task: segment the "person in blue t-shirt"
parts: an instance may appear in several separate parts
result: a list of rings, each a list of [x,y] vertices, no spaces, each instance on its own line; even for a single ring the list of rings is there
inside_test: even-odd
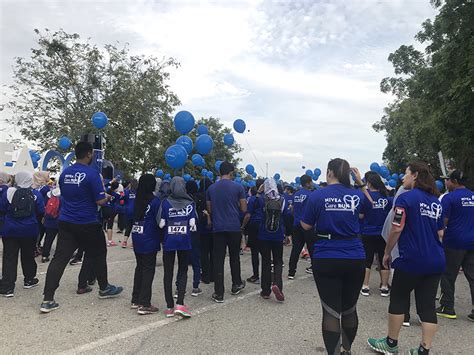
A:
[[[44,203],[43,198],[39,191],[31,188],[33,180],[32,173],[21,171],[15,175],[15,182],[14,187],[9,187],[5,193],[1,196],[0,203],[0,209],[5,216],[2,235],[3,247],[2,270],[2,280],[0,290],[0,295],[7,297],[13,297],[17,275],[18,253],[21,252],[21,262],[24,278],[24,288],[28,289],[37,286],[40,281],[36,278],[37,266],[34,253],[39,229],[39,224],[37,219],[37,215],[43,215],[44,211]]]
[[[9,174],[0,171],[0,200],[3,195],[7,190],[10,186],[12,178]],[[6,212],[0,211],[0,238],[2,235],[2,229],[4,221],[5,213]]]
[[[272,291],[278,301],[284,301],[282,274],[283,266],[283,242],[285,237],[284,232],[284,217],[290,213],[287,208],[285,198],[279,193],[276,182],[273,178],[267,178],[259,190],[263,195],[260,201],[259,207],[262,212],[262,219],[259,228],[258,236],[259,242],[259,248],[262,258],[261,285],[261,291],[260,296],[265,299],[269,298]],[[273,284],[272,281],[272,262],[273,264]]]
[[[284,190],[283,195],[288,213],[285,213],[284,220],[284,228],[285,238],[284,245],[291,245],[292,243],[293,235],[294,217],[291,211],[293,205],[293,201],[295,190],[291,185],[287,185]],[[278,186],[282,186],[279,183]]]
[[[446,227],[443,243],[446,259],[446,269],[441,278],[441,297],[439,301],[441,306],[437,310],[437,315],[443,317],[453,319],[457,318],[454,308],[454,294],[456,279],[459,273],[460,266],[463,268],[463,272],[470,285],[472,310],[468,317],[469,320],[474,321],[474,192],[466,187],[467,178],[461,170],[454,170],[446,179],[446,187],[450,192],[442,198],[441,202],[443,209],[443,216]]]
[[[164,288],[165,298],[167,305],[165,312],[166,317],[172,317],[175,315],[185,318],[191,317],[188,307],[184,304],[184,300],[186,289],[188,264],[192,247],[191,233],[197,232],[197,219],[196,208],[193,198],[187,194],[185,180],[181,177],[174,176],[170,183],[171,193],[168,198],[163,201],[157,216],[159,220],[159,227],[164,230],[163,245],[163,254]],[[172,290],[174,266],[176,255],[178,259],[177,294],[176,308],[175,305]]]
[[[36,171],[33,175],[33,181],[32,188],[40,192],[43,198],[45,205],[48,199],[47,194],[50,190],[50,186],[48,184],[50,180],[50,175],[48,171]],[[43,215],[38,215],[39,228],[39,232],[37,244],[37,250],[36,255],[42,254],[42,248],[41,243],[45,234],[45,228],[42,223]]]
[[[356,178],[356,183],[364,190],[359,171],[355,168],[350,168],[349,163],[345,160],[337,158],[332,160],[328,164],[326,177],[328,185],[326,188],[314,191],[306,204],[301,222],[302,227],[308,231],[314,230],[316,241],[313,245],[311,254],[314,279],[320,296],[323,310],[322,332],[326,348],[329,354],[337,353],[350,350],[358,329],[358,321],[356,307],[365,272],[365,255],[362,243],[359,237],[359,215],[365,196],[361,191],[354,189],[351,185],[350,175],[352,170]],[[342,344],[341,350],[337,347]]]
[[[375,252],[377,255],[381,280],[380,289],[380,295],[383,297],[389,297],[389,289],[388,285],[390,273],[390,270],[384,267],[382,263],[386,243],[382,235],[382,230],[387,216],[392,207],[393,198],[388,196],[388,191],[379,174],[375,172],[370,171],[365,174],[365,178],[371,200],[365,199],[362,205],[361,216],[361,234],[366,256],[366,269],[364,282],[360,293],[365,296],[370,296],[370,291],[369,284],[371,269],[373,263]]]
[[[54,299],[55,292],[58,287],[65,268],[75,251],[80,247],[84,249],[85,255],[93,269],[99,285],[99,298],[110,298],[118,296],[124,289],[108,283],[106,258],[107,250],[104,234],[99,217],[99,206],[103,206],[112,198],[105,194],[103,182],[98,172],[90,166],[93,155],[93,146],[87,142],[79,142],[75,147],[76,163],[64,169],[59,178],[59,183],[62,199],[62,203],[58,223],[59,230],[56,251],[47,270],[43,301],[40,308],[41,313],[48,313],[59,308]]]
[[[241,280],[240,259],[241,229],[240,212],[246,213],[247,208],[246,196],[243,186],[234,182],[232,179],[235,168],[234,165],[228,162],[222,162],[220,166],[220,172],[221,178],[208,189],[206,198],[208,212],[211,216],[214,236],[213,242],[214,252],[214,273],[215,279],[214,287],[215,291],[211,298],[216,302],[221,304],[224,300],[224,265],[226,250],[228,246],[232,279],[232,284],[231,295],[237,295],[245,288],[245,281]]]
[[[124,190],[123,207],[124,208],[125,224],[124,239],[121,244],[121,248],[127,248],[128,244],[128,240],[131,234],[131,230],[133,225],[133,217],[134,205],[138,183],[137,179],[132,179],[130,182],[128,187]]]
[[[154,195],[156,183],[155,177],[151,174],[144,174],[139,179],[133,213],[133,222],[132,233],[133,247],[136,259],[136,266],[135,270],[131,304],[131,309],[137,309],[137,313],[141,315],[154,314],[158,312],[158,308],[151,304],[152,290],[152,286],[155,273],[157,252],[160,250],[160,233],[157,218],[158,213],[161,203],[159,198]]]
[[[247,282],[255,283],[256,284],[260,283],[259,272],[259,247],[258,236],[260,224],[263,218],[263,212],[262,208],[263,204],[263,197],[259,190],[265,180],[259,178],[256,182],[256,186],[251,188],[250,192],[251,194],[247,201],[247,212],[242,223],[242,228],[248,236],[247,244],[251,250],[251,258],[253,274],[251,277],[247,278]]]
[[[304,174],[300,178],[301,189],[294,194],[292,200],[292,210],[294,221],[293,225],[292,244],[292,248],[289,261],[288,279],[294,279],[296,273],[298,260],[299,260],[300,254],[306,244],[309,251],[311,251],[311,246],[308,237],[307,239],[308,232],[305,231],[300,224],[306,204],[311,193],[313,184],[311,176]]]
[[[111,198],[102,208],[103,226],[106,231],[107,239],[107,246],[109,247],[118,246],[113,239],[113,229],[115,218],[119,211],[121,205],[119,205],[121,197],[118,191],[120,184],[114,178],[110,183],[107,193]]]
[[[60,211],[61,203],[60,191],[59,187],[54,188],[47,193],[47,197],[48,201],[46,202],[44,218],[43,219],[43,225],[45,229],[45,240],[43,245],[42,256],[42,263],[50,262],[50,254],[52,245],[55,239],[58,232],[58,220]]]
[[[444,224],[442,218],[442,207],[438,199],[439,193],[434,179],[425,163],[417,162],[408,164],[403,181],[403,187],[411,190],[398,197],[394,205],[395,215],[386,245],[383,263],[386,268],[391,266],[395,269],[392,282],[389,310],[388,333],[386,337],[378,339],[369,337],[368,344],[372,349],[386,353],[398,353],[398,340],[401,327],[410,304],[410,294],[414,289],[417,312],[421,321],[422,333],[422,339],[418,348],[411,349],[409,354],[428,354],[430,348],[437,329],[437,321],[435,301],[437,289],[441,275],[445,268],[445,257],[441,242],[444,230]],[[399,256],[392,261],[391,251],[398,241]]]

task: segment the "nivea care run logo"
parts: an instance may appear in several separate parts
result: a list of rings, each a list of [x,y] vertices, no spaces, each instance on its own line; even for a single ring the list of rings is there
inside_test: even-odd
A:
[[[86,178],[86,173],[82,172],[76,172],[74,175],[70,174],[66,174],[64,178],[64,184],[68,184],[77,185],[79,186],[82,181]]]
[[[185,217],[191,214],[193,210],[193,206],[191,205],[189,205],[182,209],[172,209],[174,208],[169,209],[169,216],[170,218],[177,217]]]
[[[442,210],[442,206],[439,204],[434,202],[430,205],[424,203],[420,203],[420,215],[425,216],[433,219],[437,219],[441,217]]]
[[[329,197],[324,200],[325,204],[324,206],[326,211],[332,211],[353,212],[353,214],[360,203],[360,197],[356,195],[344,195],[343,199],[336,197]]]
[[[303,203],[307,197],[307,195],[303,194],[299,195],[294,196],[294,203]]]
[[[462,207],[474,207],[474,195],[471,197],[462,197],[461,200]]]
[[[377,200],[374,200],[373,203],[373,209],[385,209],[385,208],[388,204],[388,200],[386,199],[381,198]]]

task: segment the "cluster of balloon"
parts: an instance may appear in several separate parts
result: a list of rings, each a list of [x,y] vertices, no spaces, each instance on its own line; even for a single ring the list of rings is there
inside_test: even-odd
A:
[[[72,144],[71,140],[68,137],[64,136],[60,138],[58,144],[59,148],[63,150],[66,150],[70,148]]]
[[[183,168],[185,164],[188,156],[188,154],[186,150],[182,145],[176,144],[168,148],[165,153],[165,160],[168,165],[169,166],[174,169],[178,169]]]
[[[205,161],[203,157],[199,154],[194,154],[191,159],[194,166],[199,167],[204,167],[205,165]]]
[[[376,162],[374,162],[370,164],[370,170],[377,173],[383,178],[385,179],[385,185],[395,188],[396,188],[400,179],[401,182],[402,178],[403,180],[404,174],[397,174],[395,173],[391,174],[389,170],[386,166],[382,165],[380,165]]]
[[[162,169],[158,169],[155,174],[157,176],[155,177],[159,177],[160,178],[164,176],[164,173]]]
[[[41,158],[41,156],[38,152],[33,150],[29,150],[30,157],[31,157],[34,168],[36,169],[39,165],[38,163]]]
[[[108,123],[108,119],[105,113],[101,112],[97,112],[93,114],[91,118],[91,121],[95,128],[100,129],[104,128],[107,124]]]
[[[252,164],[248,164],[245,168],[245,170],[247,173],[247,174],[251,175],[255,173],[255,169],[253,165]]]

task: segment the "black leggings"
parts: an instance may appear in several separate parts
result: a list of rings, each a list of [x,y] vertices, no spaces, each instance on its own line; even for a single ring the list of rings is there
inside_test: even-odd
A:
[[[247,244],[251,249],[251,258],[253,274],[254,277],[259,277],[259,246],[260,244],[258,238],[259,227],[259,223],[252,222],[247,225],[246,230],[248,236],[248,240]]]
[[[371,269],[373,263],[374,255],[377,254],[378,259],[378,263],[380,270],[387,270],[382,263],[385,250],[386,243],[382,236],[372,236],[362,235],[362,241],[364,246],[366,257],[366,268]]]
[[[133,220],[129,219],[127,219],[126,222],[125,231],[124,233],[125,237],[130,237],[131,232],[133,225]]]
[[[136,261],[137,262],[134,275],[134,281],[132,295],[132,303],[147,307],[151,306],[152,286],[155,273],[157,252],[152,253],[146,254],[135,253]]]
[[[43,249],[42,256],[45,257],[49,257],[50,255],[52,245],[58,233],[58,229],[54,229],[46,228],[45,236],[45,240],[43,245]]]
[[[417,312],[422,322],[432,323],[437,324],[436,305],[436,296],[441,274],[424,275],[415,275],[396,268],[393,276],[390,297],[389,313],[396,315],[404,314],[409,310],[410,304],[410,294],[413,289],[415,292],[415,296]]]
[[[191,250],[180,250],[178,251],[163,251],[163,257],[164,279],[163,277],[165,298],[167,304],[167,308],[174,308],[174,302],[172,289],[175,258],[176,254],[178,255],[177,291],[178,291],[177,305],[184,305],[184,298],[186,290],[187,276],[189,257]]]
[[[358,319],[356,310],[356,306],[365,275],[365,261],[362,259],[313,259],[313,274],[320,297],[323,310],[322,329],[324,342],[328,354],[339,354],[341,343],[345,350],[350,350],[358,329]]]
[[[273,283],[277,285],[282,292],[283,288],[282,276],[283,262],[283,241],[276,241],[260,240],[260,252],[262,256],[261,288],[263,295],[270,295],[271,291],[272,279],[272,260],[273,262]]]

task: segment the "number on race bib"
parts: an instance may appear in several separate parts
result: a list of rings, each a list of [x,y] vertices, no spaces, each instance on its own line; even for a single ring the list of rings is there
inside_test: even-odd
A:
[[[132,233],[141,234],[143,234],[143,226],[139,225],[134,225],[132,229]]]
[[[182,235],[187,234],[187,226],[181,226],[177,225],[179,226],[168,226],[168,234],[173,235],[171,234],[177,235],[175,234]]]

